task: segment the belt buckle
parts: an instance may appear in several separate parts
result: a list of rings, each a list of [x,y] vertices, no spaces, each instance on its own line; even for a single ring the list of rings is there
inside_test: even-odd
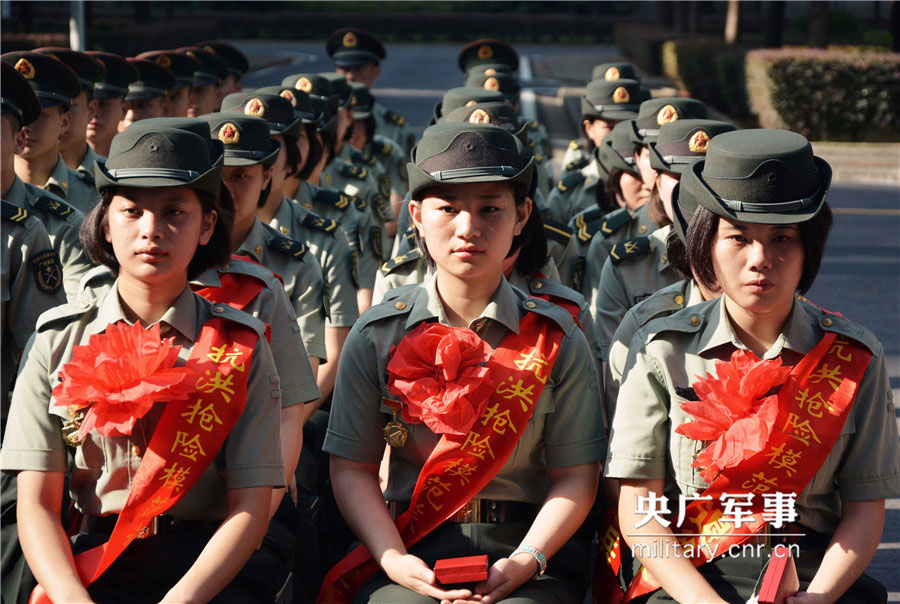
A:
[[[148,524],[141,529],[137,534],[136,539],[144,539],[158,534],[161,520],[160,521],[160,516],[155,516],[149,520]]]
[[[473,499],[470,500],[451,517],[452,521],[458,523],[480,523],[482,519],[480,500]]]

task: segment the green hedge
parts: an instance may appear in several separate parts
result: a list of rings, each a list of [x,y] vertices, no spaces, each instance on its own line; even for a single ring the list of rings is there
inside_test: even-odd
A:
[[[788,129],[798,132],[813,140],[863,140],[868,133],[878,132],[879,139],[887,134],[900,134],[900,54],[815,50],[809,49],[751,50],[746,57],[747,89],[750,109],[758,118],[761,127]]]
[[[730,46],[718,39],[693,39],[668,40],[662,45],[661,58],[663,73],[691,96],[733,117],[745,117],[748,113],[744,82],[744,49],[734,46]]]

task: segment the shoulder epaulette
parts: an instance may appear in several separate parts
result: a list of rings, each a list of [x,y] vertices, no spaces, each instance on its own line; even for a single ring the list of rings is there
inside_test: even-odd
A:
[[[652,246],[648,237],[641,236],[636,238],[619,242],[614,245],[610,253],[610,260],[616,265],[629,258],[644,256],[648,255],[652,250]]]
[[[321,231],[328,233],[334,232],[338,225],[334,220],[321,217],[311,212],[306,214],[302,217],[301,224],[309,229]]]
[[[821,329],[839,334],[854,340],[869,349],[872,354],[880,354],[883,348],[877,338],[871,331],[839,314],[828,311],[802,296],[797,297],[808,311],[815,316]]]
[[[381,268],[381,271],[384,276],[390,275],[393,271],[399,267],[412,262],[417,261],[422,257],[422,253],[416,248],[415,248],[401,255],[395,257],[384,263]]]
[[[545,236],[549,239],[559,242],[563,245],[567,245],[572,235],[568,228],[563,224],[550,220],[543,220]]]
[[[337,208],[343,211],[347,209],[351,203],[355,203],[354,197],[347,194],[331,190],[320,188],[314,195],[313,200],[319,203],[323,203]]]
[[[571,223],[572,227],[571,229],[580,241],[584,243],[590,242],[594,235],[600,228],[603,222],[604,213],[598,208],[591,208],[578,214],[573,218]]]
[[[264,266],[254,261],[247,259],[235,259],[233,258],[226,263],[218,267],[219,272],[234,273],[253,277],[263,282],[269,287],[273,287],[276,281],[280,281],[277,275],[273,272]]]
[[[590,157],[585,156],[571,161],[565,165],[564,170],[568,172],[569,171],[577,171],[582,169],[588,165],[591,161]]]
[[[653,319],[677,312],[684,308],[686,303],[685,290],[686,281],[682,281],[658,291],[634,306],[628,311],[633,314],[638,325],[643,326]]]
[[[355,178],[359,180],[363,180],[368,176],[368,171],[363,167],[344,162],[339,168],[339,173],[344,176]]]
[[[64,219],[68,217],[76,211],[74,207],[62,200],[57,198],[42,195],[35,198],[33,202],[35,208],[45,211]]]
[[[60,320],[65,320],[66,323],[71,322],[71,318],[88,312],[94,305],[85,301],[78,303],[70,302],[52,308],[42,313],[39,317],[35,325],[35,332],[41,331]]]
[[[393,148],[392,144],[386,141],[372,140],[369,144],[372,153],[376,155],[384,155],[386,156],[391,154]]]
[[[564,176],[557,184],[557,189],[561,192],[565,192],[581,183],[586,177],[580,172],[573,172]]]
[[[529,288],[534,295],[544,295],[553,296],[574,302],[581,309],[586,308],[586,301],[583,295],[575,290],[559,282],[549,278],[543,278],[540,277],[529,280]]]
[[[351,196],[352,201],[357,210],[362,211],[366,210],[368,204],[366,200],[359,196]]]
[[[399,286],[391,290],[379,303],[375,304],[363,313],[357,321],[355,328],[360,329],[370,324],[383,319],[409,313],[417,296],[417,291],[423,286],[418,283],[413,283]]]
[[[96,182],[92,172],[87,170],[82,171],[80,170],[74,170],[79,179],[93,187],[96,187]]]
[[[519,303],[526,311],[536,313],[548,317],[559,325],[565,334],[570,334],[575,325],[573,317],[564,309],[557,305],[539,298],[530,298]]]
[[[2,202],[2,219],[18,223],[23,223],[28,219],[29,215],[28,211],[4,200]]]
[[[574,139],[569,141],[568,147],[573,150],[578,150],[582,148],[582,145],[576,140]]]
[[[302,243],[280,235],[275,235],[267,242],[267,246],[284,254],[301,260],[305,255],[308,249],[306,245]]]
[[[627,208],[621,208],[609,213],[604,216],[599,230],[606,236],[610,235],[616,232],[632,221],[634,218]]]
[[[377,164],[377,160],[374,155],[368,152],[364,151],[356,150],[352,150],[350,154],[351,159],[354,163],[367,165],[368,166],[374,166]]]
[[[382,113],[383,118],[387,121],[401,126],[405,125],[405,118],[399,114],[393,111],[385,109]]]

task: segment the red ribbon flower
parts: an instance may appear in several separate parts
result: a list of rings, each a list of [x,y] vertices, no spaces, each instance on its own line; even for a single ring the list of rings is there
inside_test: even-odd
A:
[[[675,431],[693,440],[712,441],[698,456],[691,466],[704,468],[700,475],[710,484],[724,468],[732,467],[762,451],[770,435],[778,413],[777,395],[763,396],[782,383],[792,368],[782,366],[781,359],[763,361],[750,351],[737,350],[733,353],[730,363],[716,361],[716,376],[710,374],[694,383],[693,387],[700,400],[681,403],[681,408],[696,419],[676,427]]]
[[[392,393],[399,395],[404,405],[402,413],[404,420],[410,423],[424,422],[435,434],[465,435],[482,411],[494,387],[489,370],[484,364],[492,354],[492,348],[469,329],[449,327],[438,323],[423,323],[403,338],[391,352],[391,359],[388,365],[389,377],[388,384]]]
[[[59,371],[62,382],[53,389],[56,405],[87,410],[78,432],[79,438],[84,438],[94,427],[102,436],[120,436],[130,434],[136,421],[147,413],[155,402],[185,399],[194,388],[194,375],[189,367],[174,367],[181,346],[173,346],[173,337],[161,340],[159,324],[145,330],[139,323],[129,326],[122,322],[107,326],[105,333],[92,335],[87,344],[73,347],[73,359]]]

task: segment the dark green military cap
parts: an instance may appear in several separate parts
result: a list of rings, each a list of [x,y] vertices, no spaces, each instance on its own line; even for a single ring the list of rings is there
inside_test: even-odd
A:
[[[323,133],[332,137],[336,135],[337,121],[335,116],[337,108],[336,103],[331,99],[314,95],[310,95],[310,102],[316,117],[316,126],[318,131]]]
[[[483,66],[498,69],[505,67],[508,72],[513,74],[517,71],[519,64],[518,54],[512,46],[505,42],[495,39],[480,39],[466,44],[460,51],[458,58],[458,64],[462,71],[468,73],[475,67]]]
[[[329,79],[318,73],[300,73],[287,76],[282,80],[281,85],[299,90],[308,94],[328,97],[334,94],[331,87]]]
[[[635,144],[645,145],[656,140],[660,127],[664,124],[676,121],[680,119],[707,119],[708,115],[706,104],[698,100],[678,97],[660,98],[646,100],[641,103],[637,118],[633,121],[631,137]]]
[[[95,83],[105,77],[106,69],[102,63],[87,53],[59,47],[43,47],[35,50],[35,52],[53,57],[61,61],[74,71],[78,77],[82,91],[93,93]]]
[[[639,177],[640,173],[634,158],[634,145],[630,136],[633,120],[627,120],[617,123],[601,142],[598,155],[607,170],[618,168]]]
[[[357,82],[350,82],[352,93],[351,105],[354,120],[360,120],[372,117],[375,100],[365,85]]]
[[[613,81],[623,79],[634,80],[640,82],[640,79],[633,64],[620,61],[616,62],[606,62],[593,67],[591,80],[600,80]]]
[[[347,108],[352,102],[352,90],[349,83],[342,74],[335,72],[327,72],[319,74],[328,81],[330,88],[332,94],[337,96],[340,107]]]
[[[705,157],[709,141],[716,135],[737,129],[734,125],[726,122],[710,120],[688,119],[672,122],[661,126],[657,140],[648,144],[650,155],[651,166],[656,170],[680,174],[687,170],[688,166],[698,159]]]
[[[436,122],[454,110],[461,107],[470,106],[480,103],[499,102],[506,102],[505,96],[498,91],[467,86],[452,88],[446,91],[441,100],[434,106],[433,119]]]
[[[630,79],[608,80],[591,80],[586,86],[585,93],[581,98],[581,105],[582,117],[586,119],[601,119],[609,121],[632,119],[637,117],[643,94],[639,82]]]
[[[491,76],[499,74],[503,74],[516,77],[516,72],[507,65],[499,64],[486,64],[482,65],[475,65],[466,71],[463,80],[464,82],[470,77],[477,75]]]
[[[124,98],[128,91],[128,85],[137,80],[139,76],[137,69],[133,66],[122,56],[110,53],[95,51],[90,51],[86,53],[102,63],[106,72],[106,76],[94,84],[93,97],[99,99]]]
[[[200,65],[199,69],[194,72],[192,86],[195,87],[201,87],[211,85],[216,86],[220,84],[228,74],[228,70],[225,62],[213,54],[197,46],[189,46],[176,49],[175,51],[197,60]]]
[[[81,86],[78,76],[65,63],[51,56],[33,52],[21,51],[6,53],[1,56],[3,62],[13,66],[24,78],[34,91],[41,103],[42,107],[49,107],[62,104],[68,107],[74,98],[81,94]]]
[[[682,177],[681,186],[695,196],[698,204],[720,216],[739,221],[763,224],[792,224],[806,221],[814,217],[822,207],[831,182],[832,170],[828,163],[814,155],[809,141],[800,134],[783,130],[754,129],[722,133],[710,141],[705,159],[694,162]]]
[[[282,85],[280,86],[269,86],[256,89],[256,93],[280,96],[290,104],[295,118],[300,119],[302,124],[318,124],[318,117],[317,113],[313,107],[311,100],[312,96],[304,92],[291,87]]]
[[[674,218],[673,227],[677,235],[683,243],[687,243],[686,233],[691,220],[698,206],[696,199],[690,188],[684,186],[681,180],[675,186],[672,193],[672,205]]]
[[[41,104],[34,91],[22,75],[10,64],[2,62],[2,82],[0,82],[0,99],[2,99],[2,114],[10,113],[15,116],[19,123],[20,128],[35,121],[40,115],[42,109]]]
[[[95,162],[94,169],[97,189],[101,191],[108,188],[121,186],[125,187],[146,188],[187,186],[193,189],[205,191],[214,197],[219,193],[222,165],[210,156],[208,142],[196,134],[182,129],[159,127],[149,130],[137,122],[113,138],[109,156],[105,163]]]
[[[496,75],[488,75],[476,73],[469,75],[466,79],[464,85],[470,87],[481,88],[486,90],[500,92],[506,100],[511,100],[516,98],[520,91],[520,86],[517,78],[512,74],[498,72]]]
[[[128,62],[137,69],[139,77],[128,86],[128,91],[125,97],[125,101],[140,101],[165,96],[167,90],[175,86],[175,76],[167,69],[156,62],[144,59],[127,58]]]
[[[201,63],[195,58],[174,50],[156,50],[138,54],[137,58],[153,61],[162,67],[170,71],[175,77],[175,85],[169,88],[175,90],[189,87],[193,84],[195,71],[196,72],[201,70]]]
[[[225,63],[229,74],[239,79],[241,75],[249,70],[249,62],[246,56],[242,52],[232,45],[228,43],[220,41],[203,41],[194,45],[202,48],[217,57]]]
[[[510,182],[520,184],[525,191],[530,189],[534,176],[534,161],[521,141],[509,132],[492,125],[463,123],[441,123],[427,128],[418,144],[412,151],[413,162],[407,164],[411,198],[416,199],[418,193],[428,187],[439,184],[455,184],[489,182]]]
[[[268,123],[262,118],[231,112],[220,112],[205,115],[201,118],[209,124],[210,130],[210,136],[223,142],[225,146],[224,159],[225,166],[244,166],[261,164],[265,167],[270,167],[276,161],[281,145],[280,141],[270,138]]]
[[[238,112],[247,115],[262,118],[268,123],[270,135],[285,135],[297,139],[302,125],[301,119],[295,114],[294,109],[289,100],[277,94],[263,93],[258,90],[254,92],[240,92],[229,94],[222,100],[221,112]]]
[[[527,137],[528,127],[519,123],[519,118],[512,106],[505,102],[493,102],[491,103],[480,103],[455,109],[442,118],[442,123],[455,123],[488,124],[499,127],[517,136],[523,143],[527,143]]]
[[[208,142],[210,159],[217,165],[224,165],[224,145],[221,141],[211,138],[209,124],[201,118],[181,117],[160,117],[140,120],[130,125],[128,129],[151,131],[163,128],[167,128],[183,130],[196,134]]]
[[[338,67],[348,67],[370,63],[377,64],[386,57],[386,51],[384,47],[376,37],[367,31],[353,27],[345,27],[332,32],[326,40],[326,53]]]

